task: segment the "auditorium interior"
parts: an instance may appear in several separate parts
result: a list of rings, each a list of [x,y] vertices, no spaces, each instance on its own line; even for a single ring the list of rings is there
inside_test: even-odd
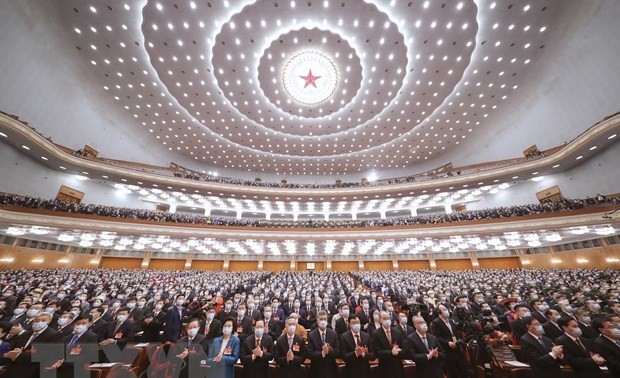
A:
[[[620,76],[617,71],[620,3],[613,0],[324,0],[7,0],[0,2],[0,304],[0,376],[36,376],[54,371],[64,378],[82,372],[98,378],[132,376],[293,377],[541,377],[556,373],[566,377],[620,376],[620,147]],[[68,363],[79,339],[94,345],[99,357],[87,363]],[[165,364],[155,358],[181,340],[189,347],[196,336],[205,342]],[[65,356],[47,364],[33,358],[47,343],[64,343]],[[210,332],[212,309],[223,326],[232,321],[233,334]],[[284,348],[290,320],[304,342]],[[109,343],[133,358],[115,359]],[[359,322],[368,344],[353,339]],[[95,332],[98,307],[105,324]],[[274,330],[264,309],[278,316]],[[324,341],[333,331],[339,346]],[[130,322],[131,336],[119,331]],[[403,331],[400,346],[391,337]],[[58,321],[67,316],[71,331]],[[442,325],[452,338],[444,342]],[[272,343],[261,350],[262,337]]]

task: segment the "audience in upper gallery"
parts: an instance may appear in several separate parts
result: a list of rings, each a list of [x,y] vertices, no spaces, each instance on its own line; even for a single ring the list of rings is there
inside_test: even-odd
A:
[[[599,201],[572,200],[564,199],[560,201],[537,204],[530,204],[453,213],[447,214],[434,214],[409,217],[393,217],[381,219],[323,221],[311,221],[263,220],[208,217],[190,214],[161,212],[153,210],[127,208],[88,204],[83,204],[8,194],[0,194],[0,205],[9,205],[71,213],[88,214],[109,217],[163,222],[244,227],[299,228],[351,228],[401,226],[424,224],[435,224],[509,218],[537,214],[563,212],[610,204],[616,205],[620,204],[620,198],[606,199]]]
[[[472,365],[465,350],[475,342],[490,346],[486,353],[495,353],[507,344],[519,342],[523,351],[518,357],[530,364],[535,374],[556,373],[558,363],[570,365],[577,376],[594,377],[599,366],[607,365],[615,375],[620,369],[620,359],[616,350],[620,334],[619,272],[592,269],[554,270],[398,271],[306,272],[230,272],[58,269],[54,270],[0,270],[0,347],[7,376],[16,376],[25,371],[36,374],[39,368],[57,370],[59,374],[77,369],[66,357],[95,342],[101,350],[100,361],[115,361],[115,351],[138,342],[150,343],[152,353],[157,353],[162,342],[171,342],[170,363],[154,358],[149,369],[171,368],[184,376],[192,376],[192,370],[208,365],[215,376],[232,377],[234,365],[240,357],[247,376],[265,376],[269,361],[275,359],[281,377],[299,373],[302,363],[309,358],[311,377],[334,376],[336,359],[343,358],[348,377],[370,377],[370,362],[377,357],[382,373],[401,377],[403,360],[416,360],[417,375],[427,377],[470,377]],[[49,364],[38,366],[39,356],[51,342],[64,343],[67,356]]]

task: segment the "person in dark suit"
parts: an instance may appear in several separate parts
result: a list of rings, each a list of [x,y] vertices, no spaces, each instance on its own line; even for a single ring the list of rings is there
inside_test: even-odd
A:
[[[222,324],[215,316],[216,310],[215,306],[211,305],[206,308],[206,317],[204,323],[201,325],[199,333],[204,334],[206,337],[208,345],[212,343],[212,340],[222,335]]]
[[[247,337],[241,347],[240,360],[243,366],[243,377],[248,378],[269,378],[269,363],[274,357],[274,346],[273,339],[266,332],[265,324],[263,320],[257,320],[254,326],[254,334]]]
[[[527,332],[523,319],[526,317],[532,316],[530,310],[526,306],[522,305],[518,305],[514,307],[514,308],[517,313],[517,318],[510,322],[510,327],[512,332],[513,340],[513,345],[519,345],[519,341],[521,337]]]
[[[399,325],[395,327],[393,327],[402,333],[403,333],[403,337],[406,339],[409,335],[415,331],[414,327],[411,326],[407,324],[408,318],[407,320],[407,315],[404,313],[400,313],[399,316]]]
[[[592,320],[587,309],[588,308],[580,308],[575,311],[575,317],[583,335],[582,337],[588,339],[595,339],[600,334],[590,325]]]
[[[9,322],[13,325],[21,325],[23,326],[26,321],[26,316],[27,312],[30,308],[30,304],[22,302],[17,307],[13,312],[13,316],[10,318]]]
[[[406,352],[404,344],[404,339],[401,332],[391,329],[392,321],[388,312],[382,310],[380,317],[382,327],[373,332],[371,345],[374,354],[379,360],[379,376],[385,377],[404,378],[404,370],[402,360],[406,358]]]
[[[161,333],[164,329],[164,325],[166,321],[167,315],[165,311],[163,311],[163,300],[158,300],[152,310],[153,311],[146,312],[143,318],[141,327],[143,334],[141,340],[145,342],[160,342],[162,338]]]
[[[207,344],[206,337],[198,333],[200,323],[198,319],[191,319],[187,325],[187,335],[176,342],[176,350],[183,352],[175,356],[178,361],[177,366],[183,366],[179,373],[179,377],[186,378],[190,376],[189,371],[198,371],[200,368],[200,361],[207,359]]]
[[[338,306],[338,310],[341,316],[336,320],[335,325],[335,330],[338,335],[339,336],[348,331],[348,318],[350,314],[350,310],[349,305],[345,303],[342,303]]]
[[[73,314],[69,312],[65,312],[59,317],[57,321],[57,326],[56,330],[59,332],[58,338],[61,339],[73,333]]]
[[[179,339],[182,328],[183,320],[188,314],[187,310],[184,308],[185,300],[185,296],[182,294],[180,294],[175,297],[175,303],[168,310],[166,316],[166,320],[164,328],[164,341],[176,342]]]
[[[464,353],[456,342],[462,338],[461,334],[458,332],[456,324],[449,318],[450,314],[448,308],[441,303],[437,308],[439,316],[431,322],[431,332],[438,340],[446,356],[444,364],[448,378],[461,377],[470,377],[470,373]]]
[[[615,328],[613,323],[606,317],[594,319],[592,325],[600,334],[594,341],[594,348],[595,352],[605,359],[609,372],[612,377],[620,377],[620,329]]]
[[[279,336],[281,336],[282,331],[281,324],[279,321],[273,319],[273,311],[271,305],[266,305],[263,309],[263,316],[265,324],[265,328],[268,335],[272,337],[273,340],[277,340]]]
[[[46,343],[52,343],[58,341],[58,332],[49,326],[52,318],[50,314],[46,313],[40,313],[33,319],[32,330],[24,332],[17,336],[12,345],[13,349],[3,355],[9,362],[4,377],[35,377],[39,375],[40,363],[32,363],[32,355],[35,344]]]
[[[134,321],[136,328],[137,332],[140,332],[144,313],[143,314],[143,309],[137,307],[137,299],[134,297],[132,297],[127,300],[126,307],[130,309],[129,315],[129,319]]]
[[[242,303],[238,305],[237,311],[237,315],[234,319],[233,328],[234,335],[239,338],[241,345],[247,336],[253,333],[253,328],[252,319],[246,316],[246,304]]]
[[[312,301],[308,299],[305,301],[304,314],[304,315],[302,319],[300,319],[300,323],[306,327],[306,328],[310,328],[312,324],[315,324],[317,316],[317,309],[312,307]]]
[[[372,336],[373,332],[381,327],[380,316],[380,311],[374,308],[371,312],[371,318],[369,319],[369,323],[367,324],[367,328],[365,328],[365,332]]]
[[[91,347],[92,352],[96,352],[96,345],[99,339],[99,335],[88,330],[91,323],[88,318],[80,315],[73,323],[72,333],[59,339],[64,343],[65,349],[65,358],[59,360],[47,369],[57,370],[57,377],[62,378],[71,378],[75,377],[75,361],[86,362],[80,355],[86,355],[86,348]],[[81,377],[89,374],[84,368],[84,365],[82,362],[82,370]]]
[[[99,342],[104,350],[108,345],[116,343],[122,350],[128,342],[133,342],[135,335],[135,324],[132,320],[128,319],[129,309],[125,308],[121,308],[117,313],[116,320],[108,323],[105,331],[103,334],[103,341]]]
[[[557,377],[561,376],[561,365],[563,358],[563,347],[560,345],[554,345],[553,341],[543,335],[543,328],[535,317],[525,317],[524,322],[528,332],[520,338],[521,354],[526,363],[530,364],[533,378],[540,378]]]
[[[275,298],[274,298],[271,305],[272,309],[272,319],[277,321],[280,322],[280,327],[283,328],[285,324],[286,316],[287,316],[282,308],[281,308],[279,299]]]
[[[602,373],[599,366],[605,364],[605,359],[600,355],[593,353],[593,347],[588,339],[582,338],[582,332],[577,322],[571,319],[560,319],[559,324],[566,333],[556,339],[555,343],[563,346],[564,358],[564,362],[572,368],[575,378],[590,378],[601,377]]]
[[[297,326],[296,318],[290,317],[285,320],[286,333],[277,339],[275,349],[275,360],[278,366],[279,378],[298,378],[303,376],[303,372],[302,365],[304,362],[307,354],[304,339],[295,333]]]
[[[328,316],[326,311],[320,311],[318,314],[317,323],[318,327],[309,333],[307,347],[308,353],[308,357],[311,361],[310,370],[310,376],[315,377],[338,378],[338,368],[335,360],[340,357],[340,343],[338,334],[333,330],[328,328]]]
[[[5,338],[11,330],[12,326],[8,321],[0,321],[0,356],[2,356],[12,348],[11,343],[5,341]]]
[[[443,371],[442,362],[446,356],[441,347],[437,338],[428,332],[428,326],[422,316],[415,316],[412,321],[416,330],[407,337],[407,348],[410,358],[416,363],[416,377],[423,378],[443,378]]]
[[[107,322],[103,319],[102,314],[103,316],[104,308],[99,307],[91,309],[90,314],[91,321],[89,327],[89,331],[99,335],[100,341],[102,340],[101,336],[105,331],[107,324]]]
[[[232,308],[233,308],[233,301],[229,298],[225,303],[224,308],[217,313],[216,318],[223,324],[226,319],[230,317],[235,318],[237,314],[236,313]]]
[[[543,324],[543,329],[545,334],[549,339],[554,340],[563,334],[562,328],[558,325],[558,322],[561,317],[557,311],[553,309],[548,309],[545,313],[549,321]]]
[[[354,314],[358,317],[358,318],[363,329],[371,320],[372,322],[372,315],[370,307],[369,301],[366,297],[361,300],[361,309]]]
[[[371,378],[370,361],[375,359],[374,353],[370,350],[371,336],[366,333],[361,331],[362,327],[360,319],[355,315],[350,315],[349,320],[350,330],[341,335],[340,344],[341,355],[346,364],[345,369],[345,378]]]
[[[262,319],[262,315],[261,313],[256,307],[255,303],[252,301],[248,301],[247,306],[247,311],[246,316],[248,316],[252,321],[253,326],[257,321]]]
[[[545,312],[548,308],[548,307],[545,303],[538,299],[530,301],[531,312],[531,315],[535,317],[539,322],[540,323],[544,325],[549,320],[547,316],[546,317]]]

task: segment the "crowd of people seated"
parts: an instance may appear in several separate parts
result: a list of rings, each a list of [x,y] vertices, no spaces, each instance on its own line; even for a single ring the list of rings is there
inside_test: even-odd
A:
[[[249,227],[288,228],[353,228],[418,225],[473,221],[516,217],[537,214],[562,212],[610,204],[620,205],[620,198],[607,198],[601,195],[585,200],[579,200],[564,199],[560,201],[476,210],[446,214],[439,213],[426,215],[399,217],[391,217],[383,219],[341,220],[304,220],[300,221],[284,220],[273,220],[243,219],[210,217],[194,214],[161,212],[160,211],[78,203],[9,194],[0,194],[0,205],[12,205],[36,209],[41,209],[71,213],[87,214],[110,217],[165,222],[225,226]]]
[[[61,269],[55,270],[0,270],[0,362],[7,377],[33,377],[53,371],[62,377],[84,371],[91,362],[125,362],[131,366],[140,348],[147,348],[149,376],[187,376],[233,377],[236,364],[245,377],[268,377],[271,364],[275,363],[279,377],[301,377],[305,366],[309,368],[309,377],[339,377],[338,365],[344,365],[345,377],[371,377],[371,365],[378,364],[379,377],[403,377],[405,366],[415,364],[415,377],[472,377],[474,365],[484,366],[485,358],[493,360],[492,349],[503,346],[518,359],[530,365],[532,377],[560,377],[562,367],[570,368],[575,377],[599,377],[606,368],[611,376],[620,376],[620,275],[618,271],[589,269],[557,270],[403,271],[301,272],[232,272]],[[472,358],[472,345],[483,346],[486,353]]]

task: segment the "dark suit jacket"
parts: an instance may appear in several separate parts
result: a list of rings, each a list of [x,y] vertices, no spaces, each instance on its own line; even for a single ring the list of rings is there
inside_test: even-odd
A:
[[[381,328],[381,326],[377,327],[373,321],[372,321],[368,323],[368,327],[366,330],[366,331],[371,337],[374,332],[375,331],[379,328]]]
[[[73,325],[71,324],[67,324],[66,326],[61,329],[56,328],[56,329],[58,332],[58,338],[61,339],[67,336],[67,335],[71,335],[73,332]]]
[[[190,365],[192,365],[191,370],[200,369],[199,364],[201,360],[205,360],[207,357],[207,341],[204,335],[197,334],[190,342],[188,336],[179,339],[176,343],[176,350],[180,353],[186,349],[188,350],[188,356],[183,360],[181,360],[175,356],[174,357],[177,361],[177,366],[181,366],[184,361],[185,364],[179,373],[179,377],[189,377]]]
[[[204,334],[206,338],[209,345],[214,339],[223,335],[222,330],[222,323],[218,319],[214,317],[207,329],[206,324],[206,320],[202,323],[200,328],[199,333]]]
[[[376,358],[370,346],[371,340],[371,336],[364,332],[360,332],[360,346],[368,348],[368,352],[363,356],[356,356],[355,353],[356,343],[352,331],[348,331],[341,335],[340,346],[341,355],[346,364],[345,370],[346,372],[346,378],[371,378],[370,362]]]
[[[164,341],[168,341],[175,342],[180,338],[180,334],[182,329],[183,319],[188,311],[182,308],[181,315],[177,306],[173,306],[168,309],[166,316],[166,323],[164,327]]]
[[[293,348],[294,360],[289,363],[286,358],[289,349],[288,342],[288,335],[286,334],[279,337],[276,342],[275,351],[275,360],[279,367],[279,377],[284,378],[298,378],[303,376],[303,371],[302,364],[304,363],[307,353],[304,340],[301,336],[295,334],[293,340]]]
[[[542,325],[545,333],[545,336],[552,340],[554,340],[562,335],[563,335],[563,331],[555,324],[554,324],[550,321],[549,321]]]
[[[540,324],[544,324],[550,320],[542,313],[538,311],[534,310],[531,313],[533,317],[537,319],[538,320]]]
[[[602,356],[606,361],[606,365],[609,369],[610,375],[614,377],[620,377],[620,348],[613,342],[605,337],[601,335],[594,340],[594,348],[595,352]]]
[[[270,320],[264,319],[266,331],[267,329],[268,331],[268,335],[272,337],[273,340],[277,340],[278,337],[281,336],[282,332],[282,327],[280,321],[275,320],[271,319]]]
[[[159,311],[156,316],[154,312],[147,313],[142,321],[142,325],[141,329],[143,333],[141,340],[145,342],[160,342],[162,337],[160,332],[164,330],[164,324],[167,317],[167,313],[163,311]],[[144,319],[151,318],[149,317],[153,317],[150,323],[146,323]]]
[[[236,312],[233,310],[232,310],[229,312],[225,312],[225,309],[223,309],[217,313],[215,317],[217,319],[223,324],[228,317],[231,317],[236,318],[237,316]]]
[[[48,326],[45,330],[38,335],[25,349],[25,347],[34,332],[32,331],[27,331],[18,336],[17,337],[13,344],[13,348],[24,348],[20,355],[12,362],[8,365],[5,376],[10,377],[37,377],[40,369],[39,363],[32,363],[32,356],[33,350],[36,350],[36,344],[45,343],[51,343],[58,342],[58,334],[56,330]]]
[[[416,377],[421,378],[443,378],[443,373],[442,362],[446,356],[441,347],[437,338],[428,332],[426,335],[428,349],[424,344],[418,333],[414,331],[407,337],[408,349],[409,354],[416,365]],[[433,349],[435,348],[439,348],[439,357],[428,360],[427,354],[429,353],[429,349]]]
[[[362,309],[358,311],[357,310],[356,315],[360,320],[360,322],[362,326],[362,328],[368,323],[369,323],[371,317],[372,317],[371,311],[369,308],[368,312],[368,316],[367,317],[363,309]]]
[[[107,327],[107,323],[103,318],[99,318],[96,322],[92,323],[88,330],[100,336],[100,340]]]
[[[513,336],[513,340],[517,346],[518,344],[519,346],[520,339],[524,334],[528,332],[524,324],[522,319],[516,319],[510,322],[510,324]]]
[[[580,340],[586,349],[585,349],[580,346],[568,336],[565,334],[556,339],[555,344],[563,346],[564,362],[572,368],[575,378],[581,378],[598,377],[602,376],[601,370],[591,357],[589,352],[593,351],[586,339],[579,338]]]
[[[579,327],[582,331],[582,337],[588,339],[595,339],[599,334],[593,327],[583,323],[579,322],[577,322],[579,326]]]
[[[118,321],[116,320],[111,322],[107,324],[106,329],[103,335],[103,339],[114,339],[121,350],[128,342],[132,342],[134,340],[135,332],[135,323],[129,319],[122,323],[116,332],[115,331]]]
[[[335,359],[340,357],[340,343],[338,334],[332,329],[326,328],[325,333],[325,343],[330,345],[331,349],[329,353],[324,358],[322,355],[322,349],[323,343],[321,339],[320,331],[318,328],[308,333],[308,342],[307,347],[308,353],[308,357],[311,361],[310,372],[310,377],[315,377],[338,378],[338,368]]]
[[[336,332],[339,336],[343,334],[349,330],[348,323],[343,317],[341,317],[337,319],[335,325],[335,330]]]
[[[406,325],[406,329],[407,330],[403,329],[403,326],[399,324],[398,326],[394,327],[396,329],[400,331],[405,339],[411,334],[415,332],[415,328],[409,325]]]
[[[561,376],[561,369],[560,365],[562,360],[553,358],[549,353],[553,345],[553,341],[543,335],[544,346],[535,338],[530,333],[526,333],[520,340],[521,350],[521,354],[524,360],[530,364],[533,378],[542,378],[557,377]]]
[[[247,309],[246,312],[246,316],[250,318],[252,320],[252,324],[253,324],[257,323],[255,322],[262,319],[262,315],[260,311],[257,309],[251,310]]]
[[[246,316],[244,316],[239,323],[238,317],[235,317],[233,324],[233,333],[237,333],[240,340],[241,345],[243,345],[245,338],[249,335],[253,333],[253,326],[252,319]]]
[[[454,348],[454,349],[449,346],[449,342],[452,342],[454,336],[458,341],[461,337],[457,329],[456,325],[450,318],[449,322],[452,329],[452,333],[448,328],[442,319],[438,317],[432,321],[430,329],[432,334],[437,337],[438,341],[446,355],[446,359],[464,358],[463,352],[458,348]]]
[[[240,360],[243,365],[243,377],[250,378],[269,378],[269,361],[274,358],[274,345],[273,340],[269,335],[265,334],[261,338],[259,347],[263,351],[263,355],[252,360],[253,351],[256,346],[256,338],[254,334],[247,337],[241,347]]]
[[[404,377],[404,368],[402,362],[402,360],[406,358],[407,354],[405,347],[405,340],[400,331],[391,328],[392,345],[390,345],[384,329],[381,327],[372,334],[371,344],[373,353],[379,360],[379,377]],[[401,351],[397,356],[392,355],[392,349],[393,345],[398,345]]]

